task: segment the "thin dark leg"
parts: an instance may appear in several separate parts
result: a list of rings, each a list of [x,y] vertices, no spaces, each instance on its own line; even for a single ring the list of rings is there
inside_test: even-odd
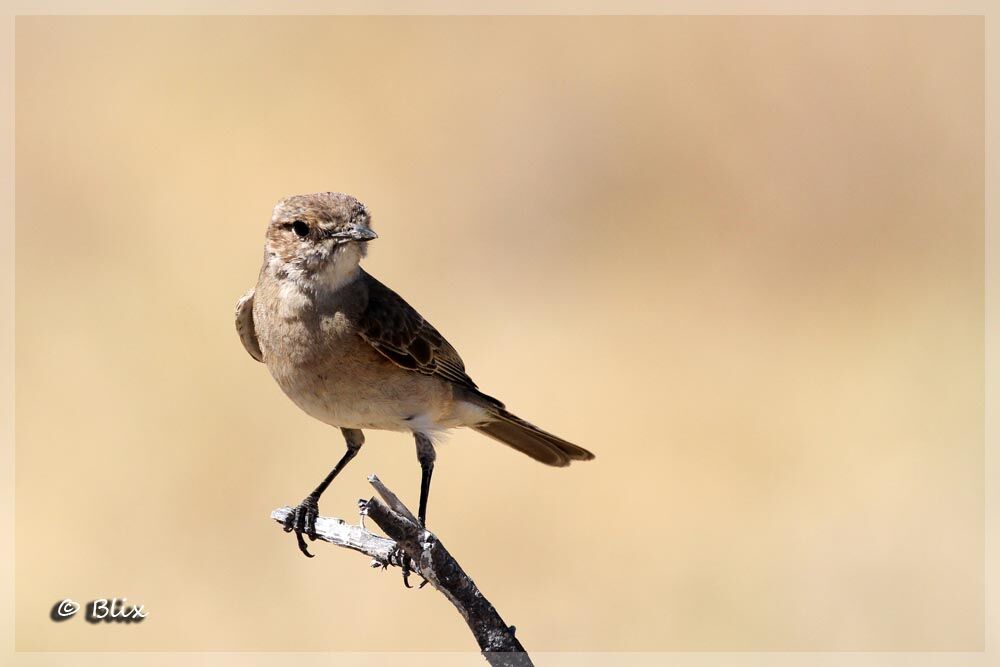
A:
[[[318,501],[333,480],[339,473],[356,455],[364,442],[364,437],[362,431],[357,429],[341,429],[347,445],[347,450],[338,463],[314,490],[295,510],[286,520],[284,528],[286,532],[295,531],[298,545],[303,554],[310,558],[314,556],[307,550],[305,541],[302,536],[304,532],[312,540],[316,540],[315,521],[318,516]]]
[[[426,527],[426,510],[432,472],[436,455],[433,444],[428,436],[419,432],[414,432],[417,456],[422,471],[418,518],[422,527]],[[408,580],[411,570],[409,557],[397,546],[398,557],[401,567],[404,586],[412,588]],[[421,585],[421,589],[426,582],[426,580]]]
[[[420,522],[423,527],[426,527],[426,518],[427,504],[431,480],[436,454],[431,440],[425,435],[421,433],[415,433],[417,457],[421,467],[421,485],[418,516]]]
[[[347,445],[347,449],[342,458],[310,495],[318,501],[333,480],[339,473],[356,455],[364,442],[364,437],[362,431],[355,429],[341,429],[344,435]]]

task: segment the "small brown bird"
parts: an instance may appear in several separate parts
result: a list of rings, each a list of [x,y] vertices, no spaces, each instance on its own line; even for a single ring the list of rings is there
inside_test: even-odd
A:
[[[342,430],[348,450],[316,489],[306,497],[286,522],[285,531],[295,531],[300,551],[311,557],[302,534],[314,540],[319,497],[364,443],[362,428],[412,432],[422,473],[418,517],[425,524],[427,500],[435,458],[433,436],[453,427],[470,427],[550,466],[567,466],[571,461],[594,459],[593,453],[542,430],[507,411],[502,402],[482,392],[466,373],[464,363],[454,348],[401,297],[360,268],[359,262],[366,254],[368,242],[376,238],[366,207],[350,195],[329,192],[289,197],[277,203],[267,230],[264,258],[257,285],[238,300],[235,325],[244,346],[253,358],[264,363],[283,391],[307,414]]]

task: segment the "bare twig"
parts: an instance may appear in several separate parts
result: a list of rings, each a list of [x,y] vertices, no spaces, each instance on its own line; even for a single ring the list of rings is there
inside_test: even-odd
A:
[[[418,518],[412,514],[408,508],[400,501],[396,494],[386,487],[375,474],[368,476],[368,480],[389,507],[391,509],[405,518],[413,524],[419,524]]]
[[[371,557],[373,566],[402,566],[404,558],[410,567],[449,599],[466,621],[487,661],[493,666],[514,667],[530,667],[532,663],[520,642],[516,639],[513,626],[507,626],[498,613],[435,535],[422,528],[410,510],[373,474],[368,480],[385,502],[374,498],[359,502],[362,514],[370,517],[391,539],[372,534],[362,526],[348,524],[340,519],[321,517],[316,520],[316,534],[318,539],[361,552]],[[293,508],[285,507],[272,512],[271,517],[281,524]]]
[[[316,532],[317,538],[335,545],[351,549],[367,555],[372,558],[372,567],[401,566],[395,541],[374,534],[366,530],[363,526],[349,524],[339,518],[318,517],[316,521]],[[282,524],[295,509],[288,507],[283,507],[272,511],[271,518]]]

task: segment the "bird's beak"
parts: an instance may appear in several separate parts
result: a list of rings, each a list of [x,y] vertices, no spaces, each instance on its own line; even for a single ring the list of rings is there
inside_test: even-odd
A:
[[[334,239],[339,244],[353,241],[360,242],[373,240],[377,238],[377,234],[370,229],[357,225],[350,225],[346,228],[334,233],[328,234],[328,238]]]

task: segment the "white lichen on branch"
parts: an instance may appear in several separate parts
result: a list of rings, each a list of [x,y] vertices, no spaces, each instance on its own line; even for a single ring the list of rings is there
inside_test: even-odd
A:
[[[396,552],[396,543],[392,540],[374,534],[368,531],[361,525],[350,524],[340,518],[322,517],[317,517],[315,526],[317,539],[360,552],[372,558],[374,566],[400,565],[393,557]],[[294,513],[294,508],[285,506],[272,511],[271,518],[283,525],[287,518]]]

